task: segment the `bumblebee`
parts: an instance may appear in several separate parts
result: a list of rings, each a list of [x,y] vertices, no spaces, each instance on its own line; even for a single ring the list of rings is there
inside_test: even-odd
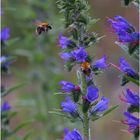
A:
[[[91,66],[89,62],[83,62],[81,65],[81,69],[85,75],[90,75],[91,71]]]
[[[47,31],[52,29],[52,27],[46,22],[38,22],[37,24],[36,22],[37,28],[36,27],[36,32],[39,36],[42,32],[49,32]]]

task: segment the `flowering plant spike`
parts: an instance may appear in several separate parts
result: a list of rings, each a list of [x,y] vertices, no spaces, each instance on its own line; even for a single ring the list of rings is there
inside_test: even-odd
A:
[[[95,121],[117,108],[119,106],[115,106],[111,108],[109,106],[109,99],[103,96],[101,99],[99,97],[100,91],[98,87],[93,79],[94,76],[99,74],[108,68],[107,59],[105,54],[103,57],[93,61],[93,56],[90,56],[87,50],[92,44],[96,44],[99,38],[95,32],[89,33],[88,30],[88,26],[90,22],[97,21],[96,19],[92,19],[88,14],[88,8],[89,10],[88,2],[83,0],[68,0],[70,1],[62,0],[58,0],[58,5],[61,11],[65,16],[65,27],[67,30],[68,37],[62,33],[60,33],[59,38],[59,45],[62,51],[59,56],[64,60],[65,66],[69,72],[77,64],[77,77],[78,83],[74,84],[70,82],[64,81],[58,82],[61,86],[62,94],[67,96],[65,101],[61,103],[61,110],[62,111],[58,110],[59,114],[62,114],[71,120],[71,118],[77,121],[77,119],[81,121],[83,128],[83,135],[77,130],[75,129],[70,132],[68,129],[65,129],[65,135],[64,140],[92,140],[92,137],[90,133],[90,127],[91,121]],[[54,113],[58,114],[56,109]]]

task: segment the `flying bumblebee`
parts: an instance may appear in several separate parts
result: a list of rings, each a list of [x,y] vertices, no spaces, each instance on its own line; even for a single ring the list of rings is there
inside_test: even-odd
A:
[[[52,29],[52,27],[46,22],[37,22],[36,24],[37,28],[36,27],[36,32],[39,36],[42,32],[49,32],[47,31]]]

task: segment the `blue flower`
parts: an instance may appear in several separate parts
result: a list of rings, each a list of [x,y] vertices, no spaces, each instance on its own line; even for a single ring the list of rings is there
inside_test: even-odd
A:
[[[10,29],[7,27],[6,27],[2,29],[1,34],[1,41],[4,41],[9,39],[10,35]]]
[[[3,71],[7,71],[9,66],[13,61],[14,60],[10,60],[10,56],[1,56],[0,58],[1,70]]]
[[[106,63],[106,56],[105,55],[100,59],[95,61],[94,65],[92,66],[95,68],[100,69],[104,69],[108,67],[108,65]]]
[[[120,69],[129,76],[133,77],[137,76],[137,74],[130,64],[126,61],[124,57],[121,57],[119,61],[120,61]]]
[[[140,99],[138,94],[137,94],[133,92],[129,89],[126,89],[126,92],[124,96],[125,96],[125,99],[120,98],[122,99],[122,100],[134,106],[139,107],[139,99]]]
[[[65,128],[64,131],[65,135],[64,140],[83,140],[83,138],[79,131],[75,129],[70,132],[69,133],[69,129],[67,128]]]
[[[85,62],[87,58],[88,55],[86,51],[85,52],[85,48],[81,47],[79,49],[72,52],[73,56],[75,57],[76,61],[82,63],[80,62]]]
[[[134,45],[138,45],[139,41],[139,33],[137,32],[135,32],[135,30],[133,26],[124,18],[120,16],[115,16],[114,18],[115,20],[110,19],[108,20],[112,25],[113,30],[115,31],[118,36],[120,42],[127,43],[131,43],[131,45],[136,46]]]
[[[76,88],[76,87],[73,83],[65,81],[62,81],[58,83],[62,86],[62,90],[65,92],[71,92],[77,89]]]
[[[127,119],[123,121],[123,123],[128,125],[129,126],[128,130],[129,132],[133,132],[135,129],[139,127],[139,119],[134,116],[128,112],[124,112],[124,115]]]
[[[92,86],[88,86],[87,90],[86,99],[90,102],[92,102],[96,100],[99,96],[98,92],[99,92],[98,88]]]
[[[59,37],[59,43],[62,49],[71,48],[77,47],[76,46],[76,44],[71,40],[66,37],[62,36],[62,34],[60,34]]]
[[[77,116],[77,111],[78,109],[77,104],[74,103],[68,95],[66,98],[66,102],[62,102],[61,105],[63,111],[69,113],[73,116]]]
[[[4,102],[1,107],[1,111],[7,111],[11,109],[11,107],[9,103],[8,102]]]
[[[91,113],[98,112],[102,112],[108,109],[109,101],[109,99],[103,96],[101,99],[94,107],[91,111]]]
[[[63,53],[62,54],[61,52],[60,57],[65,60],[65,62],[72,61],[76,60],[75,59],[71,52],[65,52]]]

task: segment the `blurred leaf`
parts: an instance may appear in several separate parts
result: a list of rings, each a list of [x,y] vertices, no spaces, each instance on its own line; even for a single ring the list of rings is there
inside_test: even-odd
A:
[[[18,49],[13,52],[17,55],[25,56],[30,58],[32,55],[32,53],[28,50],[22,49]]]
[[[56,92],[58,93],[54,93],[54,95],[68,95],[70,93],[65,94],[67,93],[60,92]]]
[[[23,128],[28,125],[32,122],[33,122],[33,120],[29,120],[27,121],[22,123],[15,128],[10,134],[11,135],[15,134],[17,132]]]
[[[28,83],[21,83],[8,89],[1,93],[1,95],[2,97],[7,95],[12,92],[18,89],[19,88],[20,88]]]
[[[22,139],[23,140],[28,140],[29,136],[30,138],[31,132],[28,132]]]
[[[17,112],[9,112],[9,118],[11,118],[17,115]]]
[[[20,38],[18,37],[16,38],[7,40],[6,42],[6,46],[11,46],[16,43],[16,42],[20,40]]]

